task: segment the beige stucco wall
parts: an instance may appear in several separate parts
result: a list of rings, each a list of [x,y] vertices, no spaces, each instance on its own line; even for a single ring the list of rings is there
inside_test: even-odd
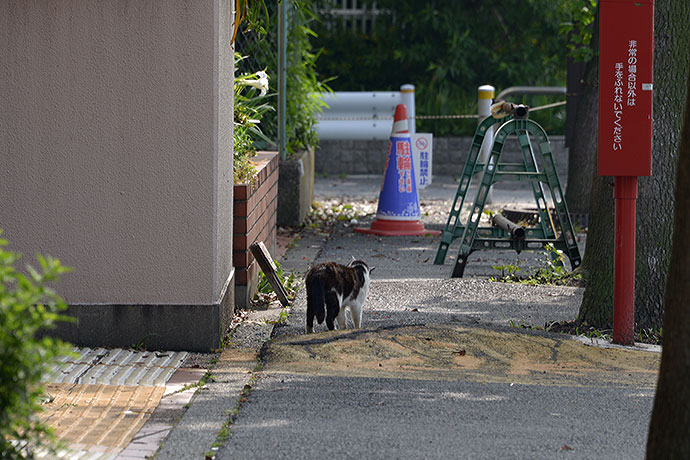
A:
[[[232,272],[232,93],[233,54],[230,42],[232,15],[229,0],[1,0],[0,5],[0,225],[13,250],[21,251],[29,262],[36,252],[56,256],[75,270],[61,280],[58,291],[72,304],[216,305]]]

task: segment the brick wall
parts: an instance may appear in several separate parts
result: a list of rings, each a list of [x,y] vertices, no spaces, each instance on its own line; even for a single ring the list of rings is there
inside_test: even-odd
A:
[[[278,154],[273,152],[260,152],[253,160],[260,163],[257,177],[253,184],[234,186],[233,252],[233,258],[235,269],[235,308],[246,308],[256,291],[259,268],[249,248],[251,244],[257,241],[263,241],[270,253],[275,254],[277,233],[276,221],[277,209],[278,181]]]

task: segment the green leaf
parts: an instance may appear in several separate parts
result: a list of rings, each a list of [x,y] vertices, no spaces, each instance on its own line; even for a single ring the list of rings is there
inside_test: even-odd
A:
[[[58,260],[49,257],[37,256],[40,269],[27,267],[28,276],[14,269],[13,264],[21,257],[17,254],[0,248],[0,337],[0,419],[0,448],[3,458],[23,458],[23,454],[6,440],[13,439],[26,442],[28,448],[34,450],[42,446],[50,452],[55,450],[55,437],[50,428],[35,415],[41,410],[44,395],[41,380],[49,365],[68,352],[68,345],[58,340],[47,337],[36,339],[37,330],[49,328],[57,321],[68,319],[62,313],[67,307],[66,303],[51,289],[44,285],[48,278],[57,279],[59,274],[67,270]]]

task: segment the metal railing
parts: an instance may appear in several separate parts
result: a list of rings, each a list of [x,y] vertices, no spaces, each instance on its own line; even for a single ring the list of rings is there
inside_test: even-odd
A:
[[[321,140],[347,139],[352,140],[384,140],[389,138],[395,105],[403,102],[407,107],[409,132],[415,132],[415,120],[464,119],[480,119],[490,115],[489,108],[491,100],[506,100],[508,96],[519,94],[532,95],[566,95],[566,87],[534,86],[515,86],[504,89],[494,98],[489,97],[488,104],[480,105],[478,112],[473,114],[415,115],[415,94],[413,85],[403,85],[400,92],[338,92],[323,95],[323,99],[328,105],[318,117],[315,128]],[[530,112],[538,111],[565,105],[566,100],[531,108]],[[490,88],[493,95],[493,87],[479,87],[480,92],[485,88]],[[406,93],[402,88],[407,88]]]

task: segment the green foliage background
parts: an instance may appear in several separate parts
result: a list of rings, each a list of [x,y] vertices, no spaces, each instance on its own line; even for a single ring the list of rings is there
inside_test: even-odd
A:
[[[593,58],[589,43],[596,0],[376,0],[376,7],[384,12],[377,16],[374,27],[366,33],[342,26],[337,17],[327,14],[334,0],[294,0],[289,3],[287,95],[288,148],[290,152],[319,144],[313,128],[315,116],[323,106],[315,94],[332,89],[336,91],[397,91],[403,83],[416,85],[416,110],[418,115],[476,114],[477,86],[490,83],[499,92],[507,87],[520,85],[565,86],[568,55],[580,61]],[[264,69],[271,75],[270,104],[277,106],[277,42],[278,2],[250,2],[250,16],[242,26],[236,42],[237,51],[248,58],[242,62],[238,71],[249,73]],[[477,119],[451,120],[418,120],[418,130],[432,132],[438,135],[471,135],[476,127]],[[561,107],[530,114],[551,134],[564,134],[565,110]],[[269,138],[277,140],[277,112],[267,113],[262,123],[262,130]],[[531,96],[511,98],[513,102],[525,103],[533,107],[558,100],[563,97]],[[360,4],[372,6],[375,0],[360,0]]]
[[[465,114],[476,113],[477,86],[490,83],[499,92],[507,87],[520,85],[565,86],[568,48],[578,48],[586,38],[581,37],[583,9],[592,4],[592,0],[376,0],[376,7],[389,11],[377,17],[372,31],[368,34],[335,26],[338,22],[334,17],[322,16],[322,21],[315,29],[318,38],[312,40],[315,46],[324,48],[317,64],[319,75],[337,77],[328,84],[336,91],[373,91],[396,90],[404,83],[416,84],[416,110],[418,115]],[[429,131],[439,135],[471,134],[476,126],[476,120],[430,121],[418,121],[418,131]],[[543,125],[549,133],[563,133],[565,112],[563,108],[533,114],[532,118]],[[555,100],[533,96],[529,99],[513,100],[534,106]],[[329,2],[321,0],[320,7],[325,8]],[[575,43],[568,43],[568,37],[574,37]],[[363,0],[370,7],[374,0]]]
[[[322,77],[318,74],[316,64],[320,52],[314,46],[315,33],[312,27],[319,21],[316,12],[316,0],[294,0],[288,3],[287,66],[286,91],[287,149],[289,154],[318,145],[318,138],[314,129],[315,117],[324,105],[317,94],[329,90]],[[255,11],[242,27],[236,42],[236,51],[247,58],[239,63],[235,73],[250,73],[264,69],[270,75],[270,91],[267,100],[274,110],[265,113],[261,123],[261,131],[277,145],[278,135],[277,111],[278,75],[278,26],[279,16],[278,2],[270,2],[266,3],[262,1],[250,3],[250,11]],[[257,142],[259,148],[265,147],[261,142]]]

